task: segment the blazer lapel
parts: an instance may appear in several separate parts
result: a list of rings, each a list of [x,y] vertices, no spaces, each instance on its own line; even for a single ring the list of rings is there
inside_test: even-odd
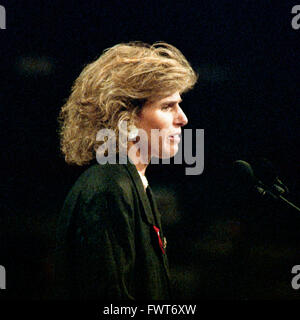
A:
[[[156,204],[156,201],[154,201],[154,195],[150,187],[148,185],[149,191],[149,196],[150,196],[153,208],[154,214],[156,218],[162,239],[162,241],[164,237],[164,233],[162,231],[161,220],[161,216]],[[166,273],[169,280],[170,282],[170,276],[168,262],[166,254],[162,254],[162,257]]]
[[[149,185],[148,187],[148,191],[151,203],[152,203],[153,211],[154,211],[153,213],[155,216],[156,220],[158,224],[159,229],[162,230],[161,217],[161,215],[157,207],[156,201],[154,200],[155,198],[151,188],[150,187]]]

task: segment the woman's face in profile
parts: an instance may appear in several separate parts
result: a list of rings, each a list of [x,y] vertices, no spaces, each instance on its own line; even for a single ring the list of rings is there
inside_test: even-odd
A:
[[[168,96],[152,101],[146,102],[142,108],[137,125],[138,129],[142,129],[146,132],[148,140],[144,142],[148,144],[148,153],[150,157],[167,158],[173,157],[178,151],[178,147],[181,137],[181,127],[187,124],[188,121],[186,116],[179,105],[182,100],[179,92],[178,91]],[[141,135],[142,140],[143,135]]]

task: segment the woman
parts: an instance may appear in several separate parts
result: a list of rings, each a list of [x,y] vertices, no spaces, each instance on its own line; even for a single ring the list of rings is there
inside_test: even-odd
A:
[[[57,259],[56,270],[58,290],[64,288],[63,295],[67,298],[85,298],[133,300],[138,299],[170,299],[169,273],[160,216],[145,174],[146,169],[152,157],[169,158],[176,154],[180,140],[181,127],[187,123],[187,119],[179,105],[182,93],[192,88],[198,78],[190,65],[178,49],[166,43],[157,43],[150,45],[135,42],[126,44],[119,44],[107,50],[94,62],[86,66],[75,82],[70,96],[60,113],[60,122],[61,148],[67,162],[82,165],[88,164],[97,156],[98,163],[91,166],[81,175],[69,193],[64,204],[58,224],[57,243]],[[108,131],[115,134],[105,136]]]

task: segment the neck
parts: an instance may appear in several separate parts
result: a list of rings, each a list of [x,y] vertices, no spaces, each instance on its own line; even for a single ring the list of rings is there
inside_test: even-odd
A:
[[[148,165],[149,164],[144,164],[138,163],[134,165],[136,166],[136,167],[139,173],[141,173],[144,177],[146,169]]]
[[[128,150],[130,150],[130,152],[128,152],[128,156],[132,162],[136,167],[139,173],[143,175],[144,177],[146,169],[150,162],[150,161],[147,154],[147,156],[143,156],[141,153],[141,152],[140,148],[138,148],[132,143],[130,144],[128,144]]]

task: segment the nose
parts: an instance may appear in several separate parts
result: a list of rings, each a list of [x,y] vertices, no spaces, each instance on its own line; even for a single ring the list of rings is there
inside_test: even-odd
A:
[[[185,126],[188,122],[188,120],[185,114],[181,108],[182,107],[178,106],[176,118],[176,124],[180,126]]]

